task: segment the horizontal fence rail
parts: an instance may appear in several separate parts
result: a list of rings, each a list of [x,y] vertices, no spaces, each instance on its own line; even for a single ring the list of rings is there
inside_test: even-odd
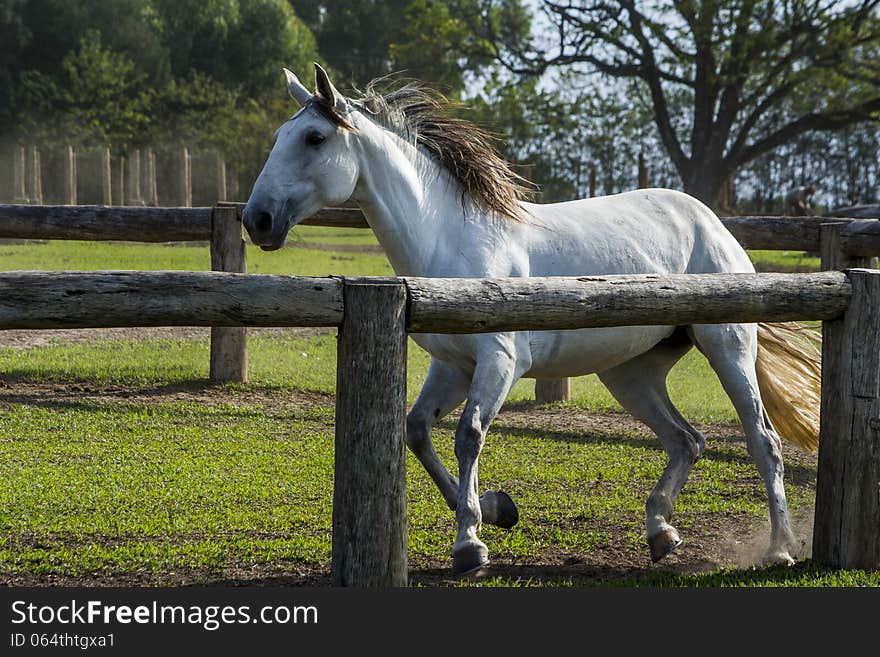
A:
[[[492,279],[405,278],[410,297],[408,330],[412,332],[472,333],[525,330],[552,330],[633,325],[681,325],[685,324],[829,319],[840,315],[848,304],[852,286],[843,272],[821,272],[808,274],[733,274],[621,275],[582,277],[506,278]]]
[[[0,238],[163,242],[208,240],[211,236],[211,208],[109,206],[56,206],[0,205]],[[855,256],[875,256],[880,254],[880,220],[813,217],[742,216],[719,218],[744,248],[754,249],[819,251],[820,233],[822,223],[844,223],[840,238],[840,247],[845,254]],[[347,228],[370,228],[359,208],[326,208],[301,223],[306,225]],[[228,202],[219,206],[234,208],[240,214],[244,204]]]
[[[340,325],[343,317],[342,283],[339,279],[207,272],[167,271],[43,272],[24,271],[0,273],[0,328],[11,329],[133,327],[158,326],[279,326],[328,327]]]
[[[0,205],[0,238],[17,239],[37,239],[156,242],[202,241],[211,239],[213,207],[187,208],[167,207],[105,206],[50,206]]]
[[[212,207],[206,207],[69,206],[7,205],[0,205],[0,239],[35,239],[151,242],[206,241],[212,237]],[[344,228],[369,228],[360,210],[348,208],[326,208],[306,221],[302,224]],[[241,205],[224,203],[218,207],[231,207],[240,213]]]
[[[349,282],[404,283],[408,292],[407,331],[419,333],[476,333],[521,330],[552,330],[617,326],[831,319],[843,313],[853,292],[846,275],[840,271],[802,274],[703,274],[475,279],[385,278],[352,278]],[[83,328],[151,326],[336,326],[342,322],[344,279],[181,271],[34,272],[0,273],[0,328]]]
[[[744,248],[753,249],[818,251],[820,247],[820,234],[822,224],[833,223],[841,223],[845,225],[841,237],[841,248],[848,255],[861,256],[868,255],[873,256],[880,253],[880,220],[825,217],[744,216],[737,217],[719,217],[722,223]]]

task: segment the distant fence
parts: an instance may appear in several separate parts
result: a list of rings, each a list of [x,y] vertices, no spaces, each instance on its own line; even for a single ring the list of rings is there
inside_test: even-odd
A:
[[[245,243],[242,236],[241,213],[244,203],[224,203],[212,208],[67,206],[0,205],[0,238],[25,239],[108,240],[148,242],[210,241],[212,270],[244,273],[246,269]],[[876,266],[876,254],[880,254],[880,222],[873,220],[838,218],[761,216],[757,217],[722,217],[722,222],[746,249],[819,251],[822,256],[822,269],[826,270]],[[210,376],[213,381],[245,382],[247,378],[246,329],[218,327],[212,330]],[[362,212],[356,208],[326,208],[302,224],[352,228],[369,228]],[[540,403],[568,399],[570,392],[569,379],[536,381],[536,398]]]
[[[17,204],[50,205],[54,203],[68,205],[102,204],[108,206],[176,206],[211,205],[238,195],[236,175],[228,169],[227,162],[215,151],[194,151],[184,144],[174,147],[131,149],[124,155],[112,154],[108,147],[76,149],[70,145],[52,147],[18,144],[2,158],[11,160],[11,166],[0,168],[0,199]]]
[[[521,330],[552,330],[614,326],[805,320],[824,320],[820,447],[812,557],[820,563],[843,568],[880,568],[880,454],[877,450],[880,410],[880,271],[858,270],[804,274],[704,274],[478,279],[374,278],[311,278],[203,272],[13,272],[0,274],[0,328],[28,329],[162,325],[261,326],[337,326],[339,331],[331,574],[334,586],[406,586],[408,579],[405,472],[406,349],[408,332],[467,333]]]

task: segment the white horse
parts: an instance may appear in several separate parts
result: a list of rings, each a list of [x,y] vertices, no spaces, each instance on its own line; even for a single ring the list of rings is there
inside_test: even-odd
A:
[[[539,205],[520,201],[523,181],[494,153],[486,134],[468,122],[447,117],[443,98],[411,83],[382,96],[370,85],[363,96],[355,100],[340,95],[322,68],[316,64],[316,92],[310,92],[286,69],[288,91],[303,107],[277,130],[273,147],[243,213],[243,222],[254,243],[269,251],[284,246],[290,228],[324,207],[355,199],[398,275],[429,277],[511,277],[659,273],[754,272],[747,254],[710,210],[692,197],[672,190],[653,189],[557,204]],[[488,564],[488,549],[478,536],[482,522],[510,528],[518,519],[518,509],[505,493],[478,493],[478,459],[490,425],[515,382],[521,377],[550,378],[596,373],[622,406],[654,431],[668,454],[668,464],[646,503],[647,539],[653,561],[659,560],[682,542],[670,522],[674,503],[705,444],[703,436],[687,422],[669,400],[665,383],[668,371],[695,344],[708,359],[739,414],[751,453],[766,485],[771,521],[770,562],[794,563],[790,553],[795,544],[786,503],[780,440],[763,406],[756,369],[759,333],[755,324],[653,326],[470,335],[412,335],[413,339],[433,356],[427,379],[407,419],[407,442],[456,514],[457,532],[452,554],[455,573],[471,572]],[[467,400],[454,436],[459,478],[452,476],[438,458],[430,438],[431,426]]]

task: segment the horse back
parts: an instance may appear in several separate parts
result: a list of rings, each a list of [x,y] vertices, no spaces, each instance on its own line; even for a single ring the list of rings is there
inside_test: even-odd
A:
[[[746,253],[713,212],[698,200],[684,193],[663,189],[645,189],[614,195],[554,204],[525,204],[530,217],[516,229],[528,260],[528,276],[670,273],[749,272],[755,271]]]

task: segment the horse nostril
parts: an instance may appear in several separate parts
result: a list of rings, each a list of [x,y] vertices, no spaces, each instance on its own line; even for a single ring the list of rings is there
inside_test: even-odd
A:
[[[265,212],[261,212],[256,216],[255,226],[257,233],[266,233],[271,230],[273,221],[271,213]]]

